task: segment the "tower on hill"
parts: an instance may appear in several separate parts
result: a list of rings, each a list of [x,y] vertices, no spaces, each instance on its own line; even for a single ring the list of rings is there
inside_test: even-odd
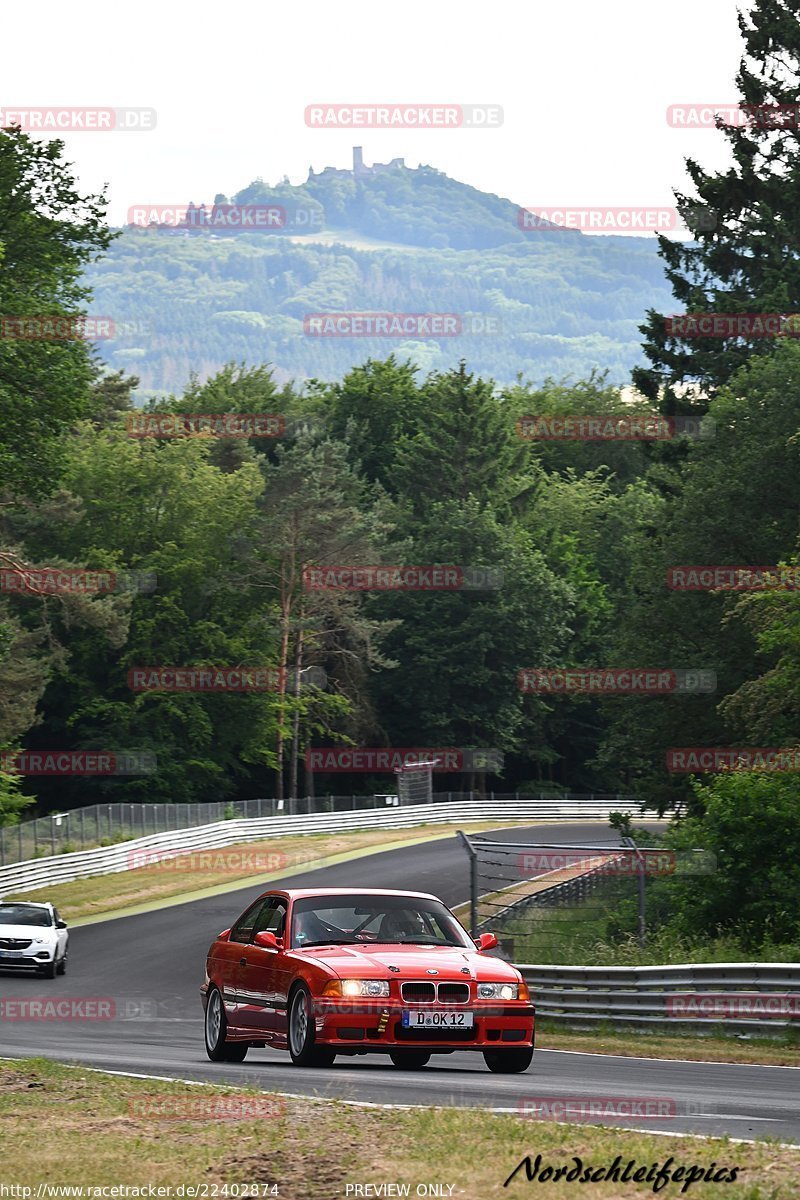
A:
[[[326,176],[331,177],[353,177],[360,178],[377,175],[393,169],[400,168],[405,166],[404,158],[398,156],[387,163],[378,163],[368,166],[363,161],[363,147],[356,145],[353,149],[353,164],[351,170],[331,167],[326,167],[320,172],[315,172],[311,166],[309,170],[308,181]]]

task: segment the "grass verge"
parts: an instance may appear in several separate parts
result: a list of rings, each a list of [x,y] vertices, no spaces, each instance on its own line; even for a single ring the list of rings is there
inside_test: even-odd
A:
[[[694,1166],[728,1172],[735,1167],[739,1178],[729,1183],[698,1182],[682,1193],[683,1182],[668,1183],[658,1194],[671,1198],[685,1193],[699,1200],[779,1200],[797,1195],[800,1149],[769,1142],[734,1144],[722,1139],[697,1140],[622,1131],[605,1127],[536,1121],[466,1109],[382,1110],[275,1097],[243,1089],[196,1087],[106,1075],[38,1060],[0,1063],[0,1139],[3,1149],[1,1183],[36,1190],[39,1184],[92,1187],[124,1185],[136,1188],[167,1187],[200,1197],[278,1197],[282,1200],[332,1200],[355,1195],[353,1185],[407,1184],[412,1197],[420,1185],[442,1185],[437,1195],[465,1200],[534,1195],[523,1168],[505,1189],[503,1183],[527,1154],[542,1167],[572,1166],[575,1156],[595,1169],[610,1165],[617,1156],[642,1168],[671,1161],[670,1170]],[[653,1195],[652,1182],[589,1182],[578,1187],[581,1197],[616,1200]],[[557,1199],[575,1195],[576,1182],[547,1180],[546,1195]],[[246,1104],[267,1108],[259,1117],[246,1109]],[[361,1195],[399,1194],[361,1190]]]
[[[4,899],[52,901],[66,920],[73,921],[150,905],[179,896],[194,897],[199,893],[215,890],[223,891],[299,873],[362,853],[371,853],[400,844],[412,844],[455,835],[453,824],[432,824],[402,829],[369,829],[335,834],[303,834],[182,854],[145,866],[137,866],[119,873],[96,876],[32,891],[4,894]],[[497,828],[498,821],[465,824],[466,832]],[[131,856],[140,855],[141,851],[132,847]],[[507,821],[508,826],[531,823]]]
[[[612,1029],[583,1031],[564,1030],[555,1023],[541,1018],[537,1020],[537,1047],[541,1049],[563,1050],[633,1057],[788,1066],[800,1067],[800,1044],[788,1037],[774,1039],[749,1037],[745,1040],[736,1037],[714,1036],[693,1036],[684,1032],[673,1034],[642,1034],[632,1030],[623,1033]]]

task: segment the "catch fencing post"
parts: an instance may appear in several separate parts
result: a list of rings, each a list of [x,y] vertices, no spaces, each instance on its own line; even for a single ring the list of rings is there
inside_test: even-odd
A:
[[[622,840],[635,851],[637,860],[638,890],[638,938],[640,947],[644,946],[646,938],[645,884],[644,859],[633,838],[626,837]]]
[[[477,891],[477,855],[468,836],[462,831],[458,830],[457,835],[462,842],[470,858],[470,931],[473,938],[477,938],[478,926]]]

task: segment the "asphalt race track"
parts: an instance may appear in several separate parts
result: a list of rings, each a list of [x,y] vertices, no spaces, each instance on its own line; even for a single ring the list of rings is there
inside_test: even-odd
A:
[[[286,1053],[256,1048],[242,1065],[210,1063],[204,1052],[200,990],[208,945],[265,887],[261,885],[146,913],[72,929],[68,973],[51,981],[0,970],[0,999],[44,997],[114,998],[115,1018],[91,1021],[0,1020],[0,1057],[41,1056],[113,1070],[192,1080],[241,1083],[267,1090],[382,1104],[479,1106],[516,1113],[528,1098],[659,1098],[675,1115],[654,1119],[603,1119],[605,1124],[751,1139],[766,1136],[800,1144],[800,1068],[640,1059],[537,1049],[531,1069],[523,1075],[491,1075],[479,1054],[461,1053],[434,1057],[424,1072],[399,1071],[380,1056],[339,1058],[331,1069],[295,1069]],[[468,862],[455,834],[452,838],[375,854],[290,878],[296,886],[395,887],[432,892],[452,907],[468,899]],[[606,825],[573,823],[494,831],[497,839],[618,844]]]

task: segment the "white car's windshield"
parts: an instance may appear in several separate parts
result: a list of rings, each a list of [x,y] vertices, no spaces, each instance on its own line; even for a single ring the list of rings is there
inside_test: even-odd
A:
[[[440,901],[410,896],[375,896],[353,894],[307,897],[296,900],[293,907],[291,941],[293,947],[302,948],[314,945],[349,944],[399,944],[464,947],[475,947],[468,936],[446,907]]]
[[[47,909],[36,908],[32,906],[23,904],[0,904],[0,925],[24,925],[40,927],[50,927],[52,923],[51,915]]]

